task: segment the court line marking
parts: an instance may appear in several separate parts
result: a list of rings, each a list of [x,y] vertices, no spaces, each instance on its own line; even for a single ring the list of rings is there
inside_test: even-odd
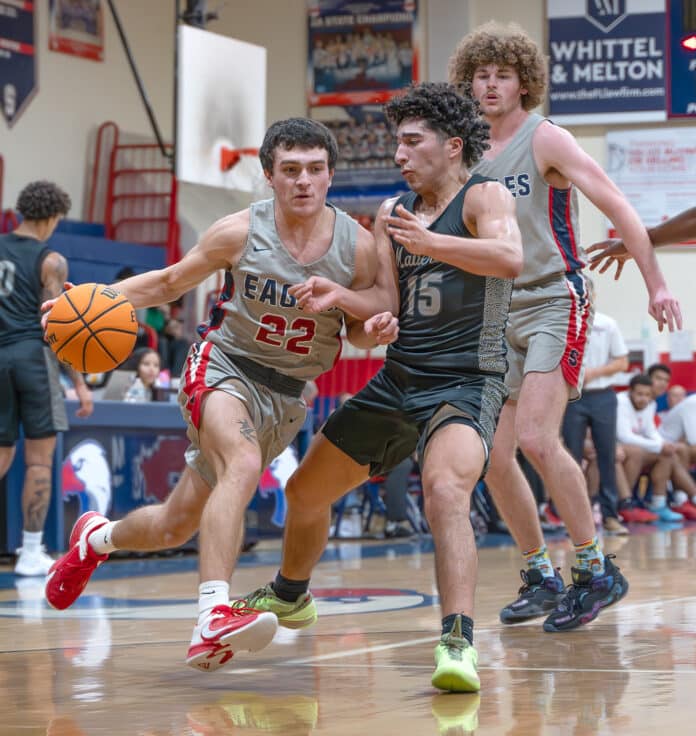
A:
[[[420,644],[431,643],[438,641],[440,636],[430,636],[393,643],[335,652],[303,658],[289,660],[284,664],[293,665],[298,665],[367,654],[407,647]],[[633,604],[624,604],[617,607],[610,607],[601,614],[603,618],[617,612],[625,612],[651,606],[670,604],[696,600],[696,596],[685,596],[685,597],[644,601]],[[514,628],[520,628],[540,625],[538,619],[533,619],[529,621],[514,625]],[[489,627],[477,630],[477,634],[482,634],[498,632],[502,624],[495,627]]]
[[[635,674],[696,675],[696,669],[647,669],[613,668],[564,667],[548,666],[544,667],[524,666],[508,666],[502,664],[498,665],[478,665],[477,670],[501,671],[540,672],[569,672],[602,673],[630,673]],[[365,663],[361,664],[331,663],[307,663],[306,666],[318,666],[326,668],[346,668],[359,669],[370,668],[395,669],[399,670],[406,669],[418,669],[431,670],[434,665],[403,664],[381,664]],[[244,673],[259,671],[266,668],[245,669]],[[288,662],[278,663],[278,666],[290,666]],[[242,670],[235,670],[238,674]]]

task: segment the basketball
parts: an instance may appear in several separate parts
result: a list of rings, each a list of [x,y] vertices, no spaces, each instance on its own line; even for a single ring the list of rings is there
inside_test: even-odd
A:
[[[98,373],[111,370],[128,358],[134,347],[138,326],[134,309],[128,300],[114,289],[103,284],[87,283],[72,288],[62,294],[49,312],[45,334],[46,341],[61,362],[82,373]]]

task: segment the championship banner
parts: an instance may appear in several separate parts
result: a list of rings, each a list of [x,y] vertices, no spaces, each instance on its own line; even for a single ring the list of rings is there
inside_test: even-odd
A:
[[[2,113],[9,127],[13,126],[38,89],[34,42],[35,34],[34,3],[21,0],[0,0],[0,89]]]
[[[666,120],[665,0],[547,0],[549,51],[549,116],[556,122],[563,124],[601,124]]]
[[[312,110],[312,117],[321,121],[333,132],[338,144],[339,154],[331,190],[332,194],[348,190],[354,192],[380,190],[384,196],[389,196],[396,190],[408,190],[394,159],[397,143],[391,127],[386,118],[381,104],[338,107],[337,106],[317,107]]]
[[[101,0],[49,0],[49,46],[50,50],[96,61],[103,61],[104,48],[103,33],[103,9]]]
[[[693,206],[696,199],[696,130],[692,127],[665,127],[661,128],[612,131],[607,134],[607,174],[623,193],[636,210],[642,222],[647,226],[653,226]],[[611,233],[612,225],[607,220],[607,225]]]
[[[308,0],[309,43],[308,48],[308,106],[329,105],[361,105],[385,102],[418,78],[418,51],[416,38],[417,0],[382,0],[378,3],[357,3],[353,0]]]

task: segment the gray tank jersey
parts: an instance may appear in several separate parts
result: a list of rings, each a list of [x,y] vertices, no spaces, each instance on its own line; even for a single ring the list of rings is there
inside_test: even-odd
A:
[[[274,200],[270,199],[251,204],[249,231],[246,246],[236,267],[225,272],[224,286],[216,304],[211,310],[209,323],[199,326],[199,333],[203,339],[213,343],[230,356],[241,355],[299,380],[311,380],[332,367],[340,352],[340,333],[344,312],[334,309],[318,314],[307,314],[297,308],[295,298],[288,294],[289,288],[315,275],[327,278],[347,288],[354,280],[357,223],[344,212],[330,205],[336,214],[332,243],[326,253],[314,262],[304,265],[294,259],[280,240],[275,227]]]
[[[567,189],[557,189],[548,185],[537,169],[532,150],[532,141],[535,130],[546,118],[532,112],[507,146],[492,160],[480,160],[473,169],[477,173],[496,179],[505,185],[516,199],[516,211],[522,237],[524,254],[523,272],[515,280],[515,287],[522,287],[546,280],[553,275],[580,270],[585,264],[585,255],[579,242],[577,195],[574,186]]]
[[[507,368],[504,334],[512,289],[512,280],[476,275],[430,257],[410,254],[405,248],[392,240],[397,265],[400,296],[399,337],[387,350],[387,358],[421,371],[452,374],[471,373],[505,374]],[[464,198],[470,187],[488,180],[475,174],[459,191],[446,208],[428,229],[437,233],[472,238],[462,219]],[[417,195],[411,191],[397,200],[409,211],[414,212]]]

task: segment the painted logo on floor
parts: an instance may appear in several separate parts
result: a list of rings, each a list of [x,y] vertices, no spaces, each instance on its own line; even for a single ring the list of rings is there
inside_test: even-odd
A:
[[[124,620],[189,619],[196,616],[197,602],[191,599],[155,599],[115,598],[92,595],[84,595],[69,609],[62,611],[53,610],[43,599],[43,580],[38,580],[39,586],[34,590],[28,590],[24,587],[17,586],[19,600],[0,602],[0,617],[100,619]],[[436,601],[435,597],[414,590],[383,588],[312,588],[320,616],[347,615],[383,612],[428,606],[432,606]]]

